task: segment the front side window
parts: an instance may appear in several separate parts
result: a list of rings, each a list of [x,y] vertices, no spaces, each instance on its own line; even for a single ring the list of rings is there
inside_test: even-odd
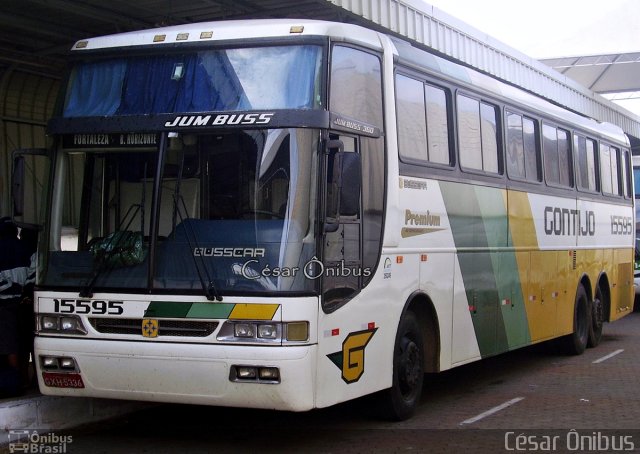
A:
[[[359,128],[350,128],[348,133],[336,122],[341,131],[330,131],[329,139],[335,146],[327,147],[323,163],[325,176],[323,197],[326,209],[322,256],[325,271],[322,281],[322,309],[329,314],[346,303],[371,281],[381,252],[385,185],[384,136],[357,135]],[[355,125],[365,125],[383,129],[381,61],[375,54],[359,49],[337,45],[332,48],[329,96],[331,114]],[[412,93],[406,93],[405,98],[410,105],[422,102],[416,101]],[[421,132],[415,131],[415,137],[424,136],[424,127]],[[347,272],[334,272],[339,268],[347,268]],[[416,81],[407,78],[408,86]]]
[[[350,118],[359,120],[381,128],[383,124],[382,114],[381,63],[377,56],[357,49],[341,46],[334,46],[332,54],[331,71],[330,110],[336,113]]]
[[[321,101],[319,87],[322,47],[309,45],[305,46],[278,46],[219,50],[146,56],[133,56],[80,62],[73,68],[67,89],[63,117],[77,117],[158,114],[162,113],[272,109],[319,109]]]

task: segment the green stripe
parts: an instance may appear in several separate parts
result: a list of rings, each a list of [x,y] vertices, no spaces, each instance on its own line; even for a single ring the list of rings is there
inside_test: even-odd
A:
[[[213,303],[193,303],[191,308],[187,314],[187,318],[216,319],[227,319],[235,306],[235,304],[219,303],[211,304]]]
[[[153,318],[184,318],[188,312],[191,306],[191,303],[177,302],[167,302],[155,301],[150,303],[145,312],[144,317]]]
[[[516,259],[513,250],[506,250],[509,244],[508,229],[508,217],[501,189],[456,183],[440,182],[456,248],[468,303],[472,309],[472,320],[480,352],[483,357],[499,353],[526,344],[529,340],[528,326],[523,302]],[[508,300],[513,304],[503,305],[502,302]]]
[[[509,245],[510,240],[508,232],[508,216],[502,191],[483,187],[476,187],[475,189],[487,234],[487,242],[490,249],[501,248],[501,253],[494,252],[490,254],[496,279],[498,295],[498,317],[502,318],[502,327],[504,328],[507,342],[507,348],[511,349],[528,344],[530,340],[526,313],[521,288],[516,257],[513,249],[505,250]],[[502,304],[507,301],[511,304]]]
[[[144,314],[145,318],[191,318],[214,319],[227,319],[236,304],[226,303],[207,303],[177,302],[155,301],[150,303]]]

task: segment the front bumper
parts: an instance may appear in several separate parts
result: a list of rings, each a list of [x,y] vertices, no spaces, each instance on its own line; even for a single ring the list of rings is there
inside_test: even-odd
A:
[[[91,397],[223,406],[299,411],[309,410],[315,407],[316,345],[294,346],[261,346],[140,342],[48,337],[37,337],[35,343],[36,360],[40,389],[43,394],[82,397]],[[45,386],[39,356],[60,356],[75,358],[85,388],[64,388]],[[280,384],[235,382],[230,380],[230,371],[233,365],[275,367],[280,369]]]

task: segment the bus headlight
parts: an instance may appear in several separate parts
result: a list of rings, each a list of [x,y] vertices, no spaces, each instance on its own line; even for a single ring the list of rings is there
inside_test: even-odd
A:
[[[255,325],[248,323],[235,323],[234,326],[234,336],[240,338],[254,338],[256,335]]]
[[[244,321],[225,321],[217,336],[218,341],[269,344],[296,342],[306,342],[309,338],[309,324],[307,321],[285,322],[274,322]]]
[[[40,316],[40,330],[58,330],[58,327],[59,317],[55,316],[51,316],[43,315],[44,316]]]
[[[47,314],[38,316],[39,321],[38,326],[39,332],[48,333],[70,334],[83,335],[87,334],[87,331],[79,317],[75,315],[68,315]]]
[[[265,339],[276,339],[278,336],[278,328],[276,324],[260,324],[258,327],[257,337]]]

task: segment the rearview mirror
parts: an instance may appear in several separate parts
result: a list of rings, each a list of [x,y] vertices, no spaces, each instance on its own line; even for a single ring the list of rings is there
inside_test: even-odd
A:
[[[355,216],[359,213],[360,205],[361,177],[361,162],[360,155],[356,153],[342,153],[341,166],[341,181],[339,214],[342,216]]]
[[[333,232],[337,230],[340,216],[350,217],[355,216],[359,213],[360,206],[361,178],[361,159],[359,154],[354,152],[345,152],[343,142],[339,140],[331,140],[327,145],[328,152],[327,165],[326,221],[325,226],[325,232]]]

